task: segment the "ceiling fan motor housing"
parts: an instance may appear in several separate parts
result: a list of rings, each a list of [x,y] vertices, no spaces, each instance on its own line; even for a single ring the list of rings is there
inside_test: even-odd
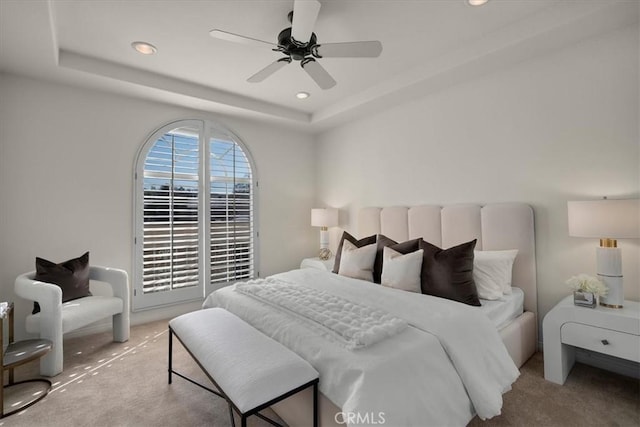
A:
[[[312,48],[316,45],[317,39],[315,33],[312,33],[310,40],[306,43],[301,43],[291,37],[291,26],[281,31],[278,36],[278,45],[286,55],[290,55],[292,59],[300,61],[306,57],[312,55]]]
[[[282,30],[277,37],[277,47],[272,43],[252,38],[217,29],[211,30],[210,34],[214,37],[229,41],[260,46],[269,45],[273,51],[285,54],[247,79],[251,84],[261,82],[294,60],[298,61],[304,70],[320,88],[326,90],[335,86],[336,82],[316,59],[324,58],[367,57],[378,57],[383,49],[380,41],[366,41],[318,44],[316,35],[313,31],[321,4],[316,0],[295,0],[293,5],[296,11],[297,21],[293,21],[293,11],[287,15],[291,26]]]

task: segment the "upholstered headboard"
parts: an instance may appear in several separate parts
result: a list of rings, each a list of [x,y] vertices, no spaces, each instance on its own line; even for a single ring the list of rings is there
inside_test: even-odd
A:
[[[400,242],[410,239],[421,237],[427,241],[442,248],[447,248],[477,238],[476,250],[498,250],[519,249],[513,268],[513,285],[522,289],[525,294],[524,309],[537,314],[537,294],[534,227],[533,210],[529,205],[521,203],[500,203],[486,205],[464,204],[444,206],[428,205],[412,207],[362,208],[359,213],[358,223],[359,237],[380,233]]]

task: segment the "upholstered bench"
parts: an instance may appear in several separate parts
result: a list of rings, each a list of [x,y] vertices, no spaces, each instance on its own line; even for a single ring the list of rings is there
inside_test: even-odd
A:
[[[227,400],[232,423],[234,427],[233,409],[240,415],[242,427],[246,426],[247,417],[255,415],[275,425],[280,425],[258,412],[280,401],[309,387],[313,387],[313,426],[318,427],[318,390],[319,374],[310,364],[279,343],[263,334],[233,314],[221,308],[211,308],[185,314],[173,319],[169,323],[169,358],[168,383],[172,383],[173,373]],[[217,391],[207,387],[175,371],[172,366],[172,356],[173,336],[174,334],[216,387]]]

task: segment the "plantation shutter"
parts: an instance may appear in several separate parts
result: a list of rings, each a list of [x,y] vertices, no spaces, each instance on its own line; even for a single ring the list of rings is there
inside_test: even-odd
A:
[[[133,310],[138,310],[202,299],[206,294],[228,283],[256,277],[256,259],[255,190],[251,158],[233,134],[211,122],[199,120],[182,120],[168,124],[154,133],[141,148],[136,163],[135,178],[135,249]]]
[[[225,283],[254,277],[254,209],[253,196],[254,192],[251,167],[247,157],[241,147],[236,143],[227,139],[212,137],[209,144],[210,154],[210,232],[211,236],[210,249],[210,283]]]
[[[199,190],[199,137],[196,130],[178,128],[164,134],[157,140],[148,153],[144,165],[143,192],[143,247],[142,288],[144,294],[198,286],[199,282]]]

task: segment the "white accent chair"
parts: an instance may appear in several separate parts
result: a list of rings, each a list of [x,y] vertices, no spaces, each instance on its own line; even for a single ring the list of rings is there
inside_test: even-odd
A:
[[[113,318],[113,337],[115,342],[124,342],[129,339],[130,323],[129,317],[130,307],[130,294],[128,276],[125,270],[96,266],[90,266],[90,280],[107,283],[112,287],[113,296],[89,296],[62,303],[62,289],[54,284],[34,280],[35,271],[17,276],[15,283],[15,293],[25,299],[38,302],[41,312],[28,315],[26,319],[26,331],[30,333],[39,334],[41,338],[48,339],[53,342],[53,348],[48,354],[40,359],[40,374],[44,376],[55,376],[63,371],[63,334],[73,331],[110,316]]]

